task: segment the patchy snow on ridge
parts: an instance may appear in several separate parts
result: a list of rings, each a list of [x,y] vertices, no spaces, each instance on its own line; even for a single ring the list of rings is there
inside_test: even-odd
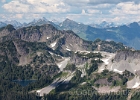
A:
[[[140,84],[140,81],[139,76],[135,76],[135,77],[127,82],[127,88],[138,88]]]
[[[55,47],[55,46],[57,42],[56,41],[50,44],[51,47]]]
[[[102,60],[107,66],[109,63],[109,59],[102,59]]]
[[[101,53],[101,54],[103,58],[101,60],[105,63],[100,64],[102,65],[98,67],[98,71],[99,73],[106,69],[111,70],[112,70],[112,63],[113,65],[112,59],[114,59],[115,53],[110,53],[102,51],[94,51],[94,53]]]
[[[111,54],[107,54],[106,53],[105,58],[102,59],[103,63],[104,62],[107,66],[112,58],[113,58],[114,54],[113,54],[109,53]],[[106,57],[106,55],[107,55],[107,56]]]
[[[42,91],[40,90],[35,91],[38,93],[39,93]]]
[[[117,72],[121,74],[124,72],[117,69],[114,69],[114,72]]]
[[[66,48],[67,51],[72,51],[70,49]]]
[[[68,47],[67,45],[66,49],[67,51],[71,51]]]
[[[131,88],[137,88],[140,84],[140,83],[136,82],[134,86]]]

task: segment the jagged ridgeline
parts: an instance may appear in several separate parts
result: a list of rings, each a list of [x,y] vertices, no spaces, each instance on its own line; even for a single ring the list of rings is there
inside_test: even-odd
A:
[[[69,19],[64,20],[62,23],[61,23],[59,28],[63,30],[65,29],[67,30],[71,30],[73,31],[81,37],[87,40],[91,40],[92,41],[97,38],[99,38],[103,40],[112,40],[117,42],[121,42],[128,46],[132,47],[138,50],[140,49],[139,45],[140,41],[139,43],[140,32],[139,34],[140,30],[140,26],[139,23],[135,22],[131,23],[132,24],[118,26],[108,27],[100,27],[100,28],[95,26],[82,24],[83,23],[79,23]]]
[[[61,55],[62,56],[73,57],[74,52],[79,51],[84,51],[88,50],[89,51],[98,50],[110,52],[116,52],[116,51],[121,49],[125,49],[125,45],[124,47],[122,43],[116,43],[112,41],[108,42],[109,41],[103,41],[99,39],[98,39],[93,42],[84,40],[71,31],[62,31],[58,30],[54,27],[52,25],[48,24],[49,25],[35,26],[25,27],[17,30],[11,25],[7,25],[7,26],[0,29],[0,41],[1,39],[0,48],[0,62],[1,66],[0,68],[2,73],[1,76],[5,79],[11,79],[9,80],[18,79],[38,79],[43,75],[52,76],[52,77],[56,75],[59,71],[59,69],[57,65],[56,64],[58,60],[62,59]],[[58,57],[54,57],[51,53],[56,54],[61,56]],[[7,72],[11,72],[8,75]]]
[[[90,61],[91,58],[95,58],[96,56],[100,59],[101,55],[97,53],[98,54],[90,53],[91,54],[82,53],[80,52],[87,51],[94,51],[94,50],[110,52],[110,53],[114,53],[119,50],[126,49],[131,49],[121,44],[123,43],[118,43],[111,41],[103,41],[99,39],[97,39],[93,42],[91,41],[87,41],[82,39],[72,31],[68,30],[62,30],[62,31],[57,29],[53,26],[49,24],[45,24],[47,25],[38,26],[34,26],[24,27],[19,29],[15,29],[12,25],[7,25],[6,27],[0,28],[0,80],[3,81],[0,86],[0,91],[2,91],[0,94],[0,98],[2,98],[2,100],[7,100],[9,96],[15,100],[17,100],[17,99],[19,95],[22,97],[26,97],[29,99],[22,99],[25,100],[40,100],[40,98],[36,98],[36,96],[34,95],[28,94],[28,92],[34,89],[38,89],[44,87],[49,84],[58,77],[63,76],[67,73],[62,72],[63,69],[60,68],[60,62],[64,61],[66,57],[69,58],[70,62],[64,70],[69,70],[73,71],[77,70],[77,65],[84,64],[83,62]],[[30,85],[22,91],[22,87],[16,85],[12,85],[15,83],[10,83],[14,80],[37,80],[37,82],[36,82],[31,85]],[[87,69],[86,72],[91,76],[92,72],[98,69],[98,66],[95,67],[96,64],[103,62],[99,59],[97,62],[93,60],[91,62],[91,68]],[[71,79],[73,83],[78,82],[80,78],[75,77]],[[11,94],[5,94],[7,93],[17,93],[15,97]],[[4,84],[9,84],[7,85],[4,88]],[[75,82],[74,78],[78,79]],[[77,73],[82,73],[79,71],[77,71]],[[4,96],[4,95],[9,95],[5,97]],[[70,67],[73,66],[72,68]],[[35,98],[33,99],[30,98]]]
[[[84,50],[88,50],[90,51],[100,49],[102,51],[116,52],[117,50],[121,49],[125,49],[125,48],[122,43],[116,43],[112,41],[108,42],[109,41],[102,41],[99,39],[93,42],[84,40],[82,39],[77,35],[73,32],[69,30],[67,31],[61,31],[52,26],[53,25],[48,24],[46,25],[38,26],[34,26],[24,27],[16,30],[12,25],[9,25],[0,29],[0,41],[3,42],[8,40],[12,40],[19,39],[24,41],[33,42],[46,42],[47,45],[55,50],[59,50],[58,49],[62,51],[62,50],[73,51]]]

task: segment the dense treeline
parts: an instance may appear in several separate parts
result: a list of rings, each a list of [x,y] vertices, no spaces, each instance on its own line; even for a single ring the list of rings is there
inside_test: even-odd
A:
[[[78,86],[74,89],[68,90],[66,91],[65,89],[65,92],[58,93],[56,90],[47,95],[44,96],[45,100],[126,100],[128,96],[129,90],[126,90],[120,91],[117,93],[100,94],[99,93],[98,94],[96,90],[92,88],[90,84],[86,84],[82,86]]]
[[[30,93],[26,90],[28,89],[26,89],[23,87],[13,82],[6,80],[0,78],[0,100],[40,100],[40,98],[35,95],[36,94]]]
[[[46,60],[52,62],[54,60],[50,59],[51,57],[47,50],[51,50],[50,51],[52,50],[46,46],[45,45],[44,43],[31,43],[23,41],[17,40],[14,41],[7,41],[3,43],[0,43],[0,100],[40,100],[40,97],[37,97],[36,94],[32,93],[30,93],[30,91],[44,87],[51,83],[53,79],[53,77],[50,77],[49,74],[53,76],[56,74],[59,69],[58,68],[56,65],[48,65],[50,66],[45,65],[40,68],[40,66],[34,67],[31,66],[31,64],[22,65],[19,65],[19,59],[21,56],[20,53],[23,54],[25,55],[30,54],[36,54],[37,51],[42,50],[42,51],[44,50],[45,57],[42,54],[40,57],[36,58],[38,60],[34,62],[32,62],[32,64],[36,65],[42,63],[48,57],[49,60]],[[23,87],[14,82],[14,80],[37,80],[25,87]],[[15,43],[17,44],[20,49],[23,49],[19,53],[16,48]],[[56,72],[55,74],[51,74],[49,73],[54,73],[52,72]],[[43,59],[42,58],[46,58],[44,59]],[[33,57],[34,59],[34,56]],[[37,61],[37,64],[36,63]]]

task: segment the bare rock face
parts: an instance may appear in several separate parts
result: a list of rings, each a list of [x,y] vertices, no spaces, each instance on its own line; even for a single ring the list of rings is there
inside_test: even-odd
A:
[[[8,35],[16,29],[11,25],[7,25],[7,26],[0,28],[0,37],[3,37]]]
[[[88,51],[86,50],[90,51],[97,50],[97,49],[100,44],[100,50],[103,51],[111,52],[115,52],[120,49],[124,48],[123,44],[117,43],[110,41],[112,42],[103,41],[101,40],[93,42],[92,41],[88,41],[84,40],[77,35],[72,31],[68,30],[59,30],[57,29],[53,26],[49,24],[45,24],[47,25],[38,26],[34,26],[24,27],[16,30],[11,26],[6,26],[6,28],[0,30],[0,42],[4,42],[5,41],[19,39],[30,42],[45,42],[47,45],[55,50],[57,50],[56,49],[60,51],[60,48],[63,51]],[[54,44],[55,42],[55,46]]]
[[[134,51],[127,50],[123,51],[118,51],[116,55],[114,60],[118,62],[122,60],[127,60],[128,61],[136,59],[140,59],[140,51]]]
[[[70,61],[72,61],[70,62],[76,65],[79,65],[83,64],[88,61],[88,58],[79,57],[79,56],[75,54],[71,57]]]
[[[27,48],[25,42],[13,41],[14,44],[18,53],[21,55],[27,55],[29,53]]]
[[[40,32],[37,27],[33,26],[26,28],[22,28],[17,30],[12,33],[12,35],[9,35],[13,38],[17,38],[27,41],[34,42],[39,40],[41,35]]]
[[[66,44],[65,42],[66,46],[69,45],[70,45],[70,49],[75,50],[73,51],[82,50],[92,50],[92,46],[89,42],[85,41],[71,31],[67,31],[63,32],[65,33]]]
[[[127,70],[134,74],[138,73],[136,72],[140,70],[140,66],[139,68],[140,64],[140,52],[138,51],[124,50],[126,51],[118,51],[116,55],[115,56],[112,66],[112,70],[114,70],[120,72]]]
[[[56,29],[56,28],[49,24],[45,25],[39,26],[33,26],[21,28],[11,32],[11,34],[9,34],[9,33],[5,31],[0,32],[2,34],[1,39],[3,41],[11,40],[15,39],[19,39],[30,42],[46,42],[48,45],[49,47],[52,43],[56,42],[56,45],[54,47],[55,49],[59,46],[63,48],[65,50],[66,50],[67,46],[70,51],[85,50],[92,50],[92,46],[91,44],[93,43],[90,43],[82,39],[73,32],[71,31],[61,31]],[[4,33],[4,36],[7,36],[5,37],[3,37],[3,36]]]
[[[106,85],[112,86],[111,85],[113,84],[109,82],[108,83],[107,79],[100,79],[96,81],[95,84]]]
[[[0,37],[6,36],[11,33],[6,29],[2,30],[0,33]]]

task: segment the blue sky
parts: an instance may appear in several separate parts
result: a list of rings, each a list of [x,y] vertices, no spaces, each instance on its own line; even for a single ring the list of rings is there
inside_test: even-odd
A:
[[[55,19],[59,21],[62,21],[68,18],[72,20],[84,23],[100,23],[103,21],[119,23],[119,24],[124,23],[128,23],[136,21],[136,22],[140,21],[140,1],[138,0],[114,0],[116,1],[110,0],[1,0],[0,3],[0,21],[11,20],[16,20],[22,22],[28,22],[33,20],[34,19],[38,19],[44,17],[45,17],[49,20],[51,20]]]

